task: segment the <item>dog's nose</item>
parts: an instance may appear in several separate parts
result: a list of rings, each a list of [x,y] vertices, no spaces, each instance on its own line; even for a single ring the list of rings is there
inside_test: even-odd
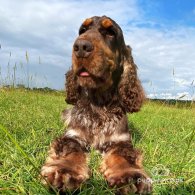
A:
[[[78,58],[85,58],[89,56],[92,52],[93,50],[93,46],[91,42],[87,40],[81,40],[83,39],[79,40],[78,38],[74,44],[73,49],[75,53]]]

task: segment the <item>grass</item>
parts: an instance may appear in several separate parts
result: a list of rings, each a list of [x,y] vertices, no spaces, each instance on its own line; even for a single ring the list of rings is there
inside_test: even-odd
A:
[[[0,194],[27,194],[31,195],[38,194],[55,194],[55,192],[51,192],[41,184],[39,177],[39,171],[46,158],[48,147],[51,141],[64,132],[64,126],[60,119],[60,113],[67,106],[64,100],[64,95],[59,92],[50,92],[45,93],[36,91],[13,89],[0,89],[0,185]],[[129,115],[129,125],[132,130],[132,137],[135,146],[144,152],[144,165],[147,171],[152,177],[154,181],[154,194],[195,194],[195,109],[194,105],[186,107],[169,106],[162,103],[148,101],[144,106],[141,112]],[[104,180],[98,171],[98,168],[101,158],[95,151],[91,151],[91,157],[90,166],[93,172],[92,177],[83,187],[79,194],[84,195],[94,194],[95,195],[114,194],[114,190],[109,188]]]

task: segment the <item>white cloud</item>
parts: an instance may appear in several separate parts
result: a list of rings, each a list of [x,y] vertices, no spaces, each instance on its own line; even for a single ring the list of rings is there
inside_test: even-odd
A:
[[[165,99],[169,100],[169,99],[184,100],[193,100],[194,102],[195,98],[195,94],[191,94],[188,92],[182,92],[180,93],[176,93],[176,95],[175,95],[171,93],[151,93],[147,95],[148,98],[153,99]]]
[[[180,86],[190,86],[192,82],[193,81],[188,81],[184,79],[179,78],[175,78],[174,81]]]
[[[194,67],[195,63],[195,56],[192,51],[195,51],[195,28],[185,27],[185,29],[180,26],[170,29],[165,29],[143,28],[133,27],[129,26],[125,32],[125,36],[126,42],[131,44],[133,51],[135,60],[138,65],[141,77],[145,80],[152,82],[152,87],[147,84],[144,85],[148,94],[151,94],[154,90],[158,92],[169,93],[175,93],[184,91],[189,90],[190,83],[194,80],[195,76],[195,71]]]

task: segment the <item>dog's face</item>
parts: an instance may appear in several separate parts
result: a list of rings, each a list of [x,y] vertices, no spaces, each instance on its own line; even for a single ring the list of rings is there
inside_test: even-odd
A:
[[[105,16],[101,17],[94,16],[96,17],[89,18],[84,21],[79,30],[79,35],[75,42],[73,46],[72,61],[73,71],[77,79],[78,84],[82,87],[91,88],[99,88],[104,90],[110,87],[113,83],[114,78],[120,76],[116,74],[120,74],[118,70],[123,62],[125,45],[123,36],[122,31],[118,25],[111,19]]]

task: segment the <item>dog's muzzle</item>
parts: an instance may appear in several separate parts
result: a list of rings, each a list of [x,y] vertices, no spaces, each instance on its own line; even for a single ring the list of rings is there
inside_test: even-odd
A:
[[[92,43],[90,41],[82,39],[77,39],[74,44],[73,47],[73,51],[75,54],[77,58],[86,58],[92,53],[93,49],[94,48]]]

